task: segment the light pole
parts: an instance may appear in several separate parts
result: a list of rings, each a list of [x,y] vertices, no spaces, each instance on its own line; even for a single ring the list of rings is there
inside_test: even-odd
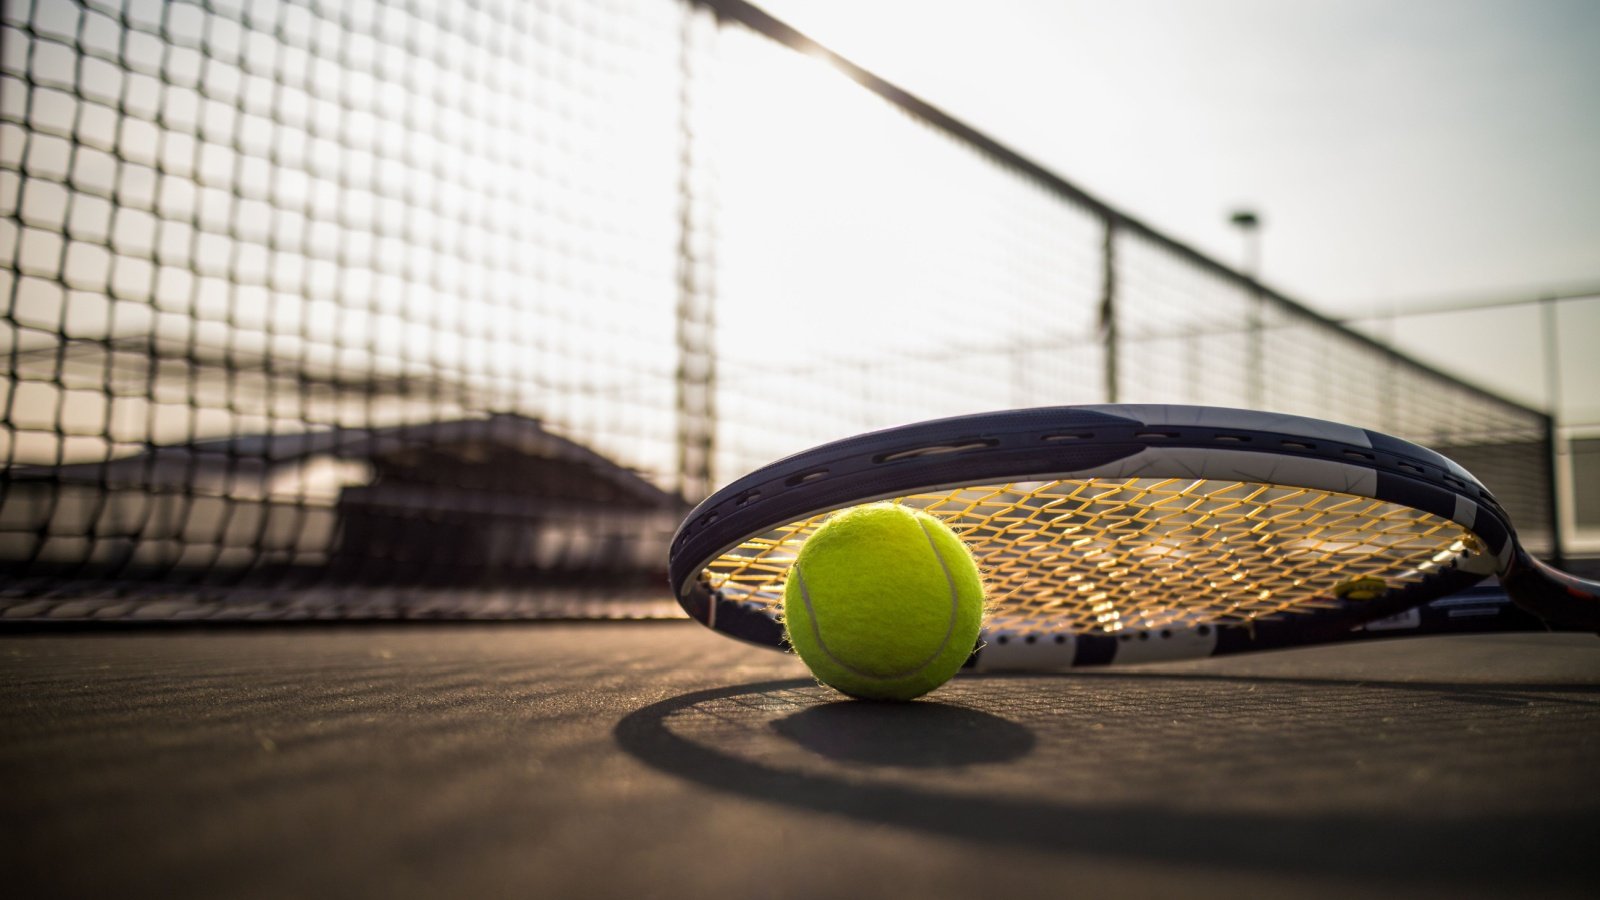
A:
[[[1259,283],[1259,272],[1261,260],[1260,243],[1260,217],[1253,209],[1238,209],[1231,215],[1230,222],[1242,232],[1245,246],[1243,272],[1250,281],[1252,296],[1248,316],[1247,381],[1247,403],[1250,408],[1259,409],[1264,408],[1265,398],[1263,328],[1264,296]]]
[[[1229,222],[1241,231],[1244,241],[1244,258],[1242,268],[1243,273],[1252,280],[1258,279],[1261,259],[1260,230],[1261,221],[1259,215],[1252,209],[1239,209],[1232,213]]]

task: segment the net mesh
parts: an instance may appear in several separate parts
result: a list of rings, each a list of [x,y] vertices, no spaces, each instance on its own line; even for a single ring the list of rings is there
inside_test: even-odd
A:
[[[1091,479],[981,486],[908,496],[895,501],[939,517],[963,539],[983,572],[987,594],[986,625],[990,631],[1114,634],[1123,630],[1247,623],[1261,618],[1322,608],[1339,598],[1408,585],[1479,550],[1475,537],[1454,522],[1411,508],[1334,492],[1251,483],[1185,479]],[[802,545],[832,514],[823,513],[748,539],[707,566],[707,584],[728,600],[754,605],[780,616],[787,577]]]
[[[1376,427],[1456,454],[1498,495],[1536,551],[1550,549],[1551,485],[1545,417],[1438,375],[1332,325],[1123,217],[902,93],[820,62],[814,47],[738,2],[658,0],[347,0],[3,0],[0,4],[0,423],[0,613],[23,616],[574,615],[576,595],[601,598],[594,615],[666,609],[666,544],[690,502],[774,457],[866,429],[993,408],[1117,400],[1257,406]]]

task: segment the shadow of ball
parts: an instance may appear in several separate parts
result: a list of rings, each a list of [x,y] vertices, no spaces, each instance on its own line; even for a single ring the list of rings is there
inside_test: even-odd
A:
[[[1031,730],[1007,719],[973,709],[927,701],[908,703],[878,703],[849,700],[815,706],[772,722],[770,726],[777,734],[814,753],[836,761],[877,766],[922,767],[952,767],[1008,761],[1022,757],[1033,749],[1036,739]]]

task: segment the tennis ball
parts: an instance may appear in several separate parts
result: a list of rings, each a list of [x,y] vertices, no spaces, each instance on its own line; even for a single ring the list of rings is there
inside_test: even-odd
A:
[[[834,515],[805,542],[790,570],[784,592],[784,623],[789,643],[820,681],[851,696],[869,699],[908,700],[931,691],[952,677],[973,652],[983,617],[983,585],[979,570],[966,546],[946,525],[929,514],[882,502],[853,508]]]

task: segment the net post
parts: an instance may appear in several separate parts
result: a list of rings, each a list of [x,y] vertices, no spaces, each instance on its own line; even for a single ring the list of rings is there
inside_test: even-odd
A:
[[[1116,244],[1117,224],[1115,217],[1106,216],[1101,254],[1102,258],[1102,289],[1098,325],[1104,351],[1106,403],[1119,403],[1119,374],[1117,314],[1116,306],[1117,290],[1115,248]]]
[[[704,148],[707,116],[697,84],[705,75],[696,68],[703,55],[696,52],[704,30],[717,28],[716,20],[697,6],[686,7],[680,37],[678,197],[679,208],[676,331],[675,409],[676,413],[676,493],[689,506],[711,493],[715,434],[716,353],[713,314],[714,233],[712,187],[707,183],[709,169]]]
[[[1561,528],[1562,518],[1560,503],[1559,468],[1561,464],[1562,436],[1556,424],[1562,405],[1560,347],[1560,338],[1556,297],[1548,294],[1539,301],[1543,350],[1547,410],[1543,418],[1546,453],[1545,488],[1549,498],[1548,507],[1550,535],[1550,562],[1557,567],[1564,565]]]
[[[1562,437],[1553,414],[1544,416],[1544,437],[1546,450],[1545,489],[1549,499],[1547,504],[1548,526],[1550,531],[1549,562],[1558,569],[1565,566],[1562,526],[1561,494],[1559,484],[1558,467],[1561,463]]]

